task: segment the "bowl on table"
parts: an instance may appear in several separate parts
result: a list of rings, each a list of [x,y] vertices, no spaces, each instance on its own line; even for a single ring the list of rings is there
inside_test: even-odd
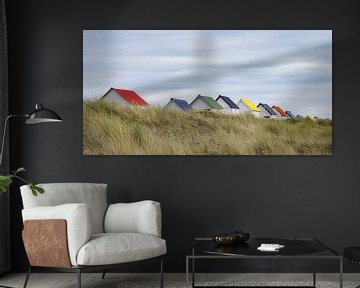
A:
[[[237,239],[237,238],[236,234],[228,233],[221,233],[223,234],[216,235],[212,237],[212,239],[216,244],[221,245],[231,245],[236,243]]]
[[[250,234],[246,232],[240,231],[235,231],[233,232],[227,233],[223,233],[213,236],[212,239],[216,244],[221,245],[232,245],[236,243],[241,243],[246,241],[250,238]]]

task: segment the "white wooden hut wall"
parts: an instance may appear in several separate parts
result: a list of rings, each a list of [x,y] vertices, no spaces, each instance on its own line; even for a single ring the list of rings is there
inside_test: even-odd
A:
[[[223,108],[224,109],[221,109],[223,113],[230,114],[239,114],[239,109],[237,109],[230,107],[226,101],[224,101],[221,97],[217,99],[216,102],[220,104]]]
[[[204,101],[200,98],[197,98],[191,105],[192,108],[196,110],[210,109],[213,107],[211,107]]]
[[[113,90],[111,90],[102,98],[108,102],[112,103],[115,102],[124,105],[124,104],[128,105],[129,103],[121,96],[115,91]]]
[[[182,108],[177,105],[175,101],[172,100],[164,107],[167,108],[179,110],[183,110]]]
[[[260,104],[257,108],[261,109],[260,110],[260,111],[259,113],[260,117],[264,117],[268,118],[272,115],[266,110],[266,108],[261,105]]]
[[[237,104],[237,105],[239,108],[239,113],[251,113],[252,111],[247,105],[240,100]]]

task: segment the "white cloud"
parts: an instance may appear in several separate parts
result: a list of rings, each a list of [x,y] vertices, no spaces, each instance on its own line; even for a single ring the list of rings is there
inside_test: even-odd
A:
[[[105,92],[111,87],[119,87],[136,90],[145,100],[157,105],[165,105],[171,97],[178,97],[190,101],[198,94],[207,94],[215,97],[220,94],[229,96],[236,100],[240,94],[257,102],[275,103],[297,114],[315,115],[332,118],[332,32],[328,30],[143,30],[84,30],[84,89],[86,97],[97,97]]]

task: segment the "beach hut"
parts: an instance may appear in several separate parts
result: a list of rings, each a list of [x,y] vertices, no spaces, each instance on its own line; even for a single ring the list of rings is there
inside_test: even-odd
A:
[[[192,110],[191,106],[187,103],[187,101],[179,99],[173,98],[171,98],[169,102],[164,106],[164,108],[173,109],[181,110],[186,111]]]
[[[225,96],[219,95],[215,101],[220,104],[223,108],[222,112],[227,113],[236,114],[239,112],[239,108],[229,97]]]
[[[287,113],[288,118],[292,119],[296,118],[294,114],[290,111],[285,111],[286,115]]]
[[[272,108],[273,111],[277,114],[279,118],[285,119],[288,118],[288,117],[284,110],[279,106],[277,106],[273,105]]]
[[[198,95],[190,104],[191,108],[195,110],[205,110],[218,111],[219,109],[223,109],[223,107],[211,97],[207,96]]]
[[[301,115],[298,114],[296,117],[298,119],[304,119],[305,117]]]
[[[102,97],[105,101],[113,103],[118,103],[124,105],[131,105],[148,106],[149,104],[135,92],[131,90],[128,90],[116,88],[110,88]]]
[[[268,104],[263,103],[259,103],[256,107],[260,109],[259,115],[260,117],[269,118],[276,118],[277,116],[277,114],[272,110]]]
[[[239,108],[239,112],[242,113],[250,113],[254,115],[255,117],[259,117],[260,115],[260,109],[257,107],[255,105],[251,100],[242,98],[238,101],[237,105]]]

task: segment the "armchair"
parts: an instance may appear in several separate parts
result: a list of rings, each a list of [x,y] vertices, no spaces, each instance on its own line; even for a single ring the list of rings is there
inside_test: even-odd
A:
[[[26,288],[30,273],[35,269],[44,268],[56,270],[63,272],[76,272],[78,276],[78,287],[81,288],[81,273],[85,271],[107,270],[113,268],[122,263],[145,260],[159,257],[161,266],[160,284],[163,288],[163,263],[162,256],[167,253],[166,241],[161,238],[161,211],[159,203],[147,200],[133,203],[107,204],[107,184],[79,183],[54,183],[52,184],[38,184],[47,192],[36,197],[32,195],[29,186],[25,185],[20,188],[24,207],[22,213],[24,226],[23,233],[23,239],[25,248],[30,264],[27,276],[23,287]]]

